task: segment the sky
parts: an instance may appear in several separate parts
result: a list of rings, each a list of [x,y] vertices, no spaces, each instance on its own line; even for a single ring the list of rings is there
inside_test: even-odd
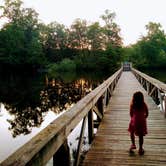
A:
[[[146,34],[145,26],[151,21],[152,22],[160,23],[166,32],[166,8],[165,10],[166,4],[166,0],[23,0],[24,4],[24,7],[30,7],[35,9],[39,14],[39,19],[43,22],[47,24],[53,21],[56,21],[69,27],[75,19],[78,18],[85,19],[89,22],[94,22],[98,21],[101,22],[100,16],[103,14],[106,9],[108,9],[116,13],[116,17],[115,22],[120,26],[121,30],[121,35],[123,39],[124,45],[134,44],[141,36]],[[0,5],[2,5],[4,1],[0,0]],[[1,19],[0,22],[1,24]]]

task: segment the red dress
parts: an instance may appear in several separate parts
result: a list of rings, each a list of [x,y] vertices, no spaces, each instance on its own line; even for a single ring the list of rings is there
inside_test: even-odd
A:
[[[141,135],[145,136],[148,132],[147,131],[147,124],[146,119],[148,116],[148,109],[146,104],[144,103],[142,107],[138,109],[139,108],[134,108],[131,104],[130,109],[130,117],[131,117],[128,130],[131,133],[133,133],[138,136]]]

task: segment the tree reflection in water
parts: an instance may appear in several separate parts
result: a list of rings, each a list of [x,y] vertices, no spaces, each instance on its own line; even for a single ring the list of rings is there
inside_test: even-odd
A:
[[[95,87],[100,83],[95,84],[94,83],[92,87],[92,81],[85,81],[84,79],[80,79],[76,81],[69,83],[65,83],[62,81],[53,79],[47,82],[47,83],[38,93],[40,97],[38,99],[32,106],[30,102],[29,102],[23,105],[25,106],[20,106],[20,102],[16,101],[13,105],[13,103],[7,104],[4,103],[5,107],[10,114],[12,118],[7,120],[8,121],[10,125],[9,129],[11,132],[13,137],[15,137],[21,134],[27,135],[28,134],[32,131],[32,128],[36,127],[40,127],[41,123],[43,122],[44,118],[48,111],[52,111],[56,114],[58,114],[63,111],[66,110],[88,93]],[[36,92],[32,92],[32,94],[34,93]],[[33,101],[33,99],[30,100]]]
[[[10,106],[5,106],[10,108],[8,110],[12,116],[13,115],[14,115],[14,119],[9,119],[7,120],[10,124],[9,130],[11,130],[13,138],[14,137],[18,136],[16,135],[25,134],[23,135],[29,134],[32,130],[33,127],[39,127],[43,121],[43,113],[41,109],[37,107],[36,109],[31,109],[33,108],[29,107],[23,110],[18,110],[17,108],[13,108]]]
[[[46,89],[45,90],[41,92],[41,97],[43,98],[42,102],[43,106],[47,107],[48,109],[48,106],[50,110],[56,113],[59,113],[63,111],[64,110],[66,110],[72,106],[70,105],[72,105],[78,101],[84,96],[92,89],[91,84],[87,83],[89,82],[82,79],[75,81],[71,83],[63,83],[62,81],[58,80],[55,81],[54,78],[48,85]]]

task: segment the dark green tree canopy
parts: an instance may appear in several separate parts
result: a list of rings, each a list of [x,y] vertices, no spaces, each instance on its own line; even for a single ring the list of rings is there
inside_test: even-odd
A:
[[[3,13],[1,17],[7,18],[7,23],[5,23],[0,31],[0,63],[5,65],[7,64],[16,66],[23,66],[40,67],[45,66],[49,63],[55,63],[57,64],[63,62],[64,59],[72,60],[74,64],[79,70],[84,68],[86,71],[90,68],[98,68],[100,71],[100,66],[103,65],[107,66],[109,68],[110,64],[116,66],[121,55],[122,39],[120,35],[120,29],[115,20],[116,14],[107,9],[101,17],[105,24],[102,27],[99,22],[94,22],[90,23],[85,20],[79,18],[74,20],[70,27],[66,27],[66,26],[55,21],[47,25],[39,21],[38,14],[34,9],[30,8],[24,8],[22,0],[4,0],[4,6],[1,6],[0,9]],[[116,55],[117,52],[120,55]],[[101,67],[104,69],[105,67]]]
[[[149,22],[146,26],[145,25],[147,31],[147,35],[141,37],[139,41],[134,45],[126,49],[128,56],[126,57],[136,65],[136,66],[141,67],[153,67],[162,68],[166,67],[166,35],[160,23]]]

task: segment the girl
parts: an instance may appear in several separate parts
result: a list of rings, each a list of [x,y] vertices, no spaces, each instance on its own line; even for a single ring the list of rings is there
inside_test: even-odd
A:
[[[133,97],[130,106],[130,117],[131,117],[128,130],[130,133],[131,140],[132,144],[130,148],[130,152],[134,149],[136,149],[135,140],[135,135],[138,136],[139,136],[139,151],[138,151],[140,155],[142,155],[144,154],[143,143],[143,135],[144,137],[147,133],[147,124],[146,119],[148,116],[148,109],[146,103],[144,102],[144,98],[142,92],[138,92],[140,91],[133,93]]]

